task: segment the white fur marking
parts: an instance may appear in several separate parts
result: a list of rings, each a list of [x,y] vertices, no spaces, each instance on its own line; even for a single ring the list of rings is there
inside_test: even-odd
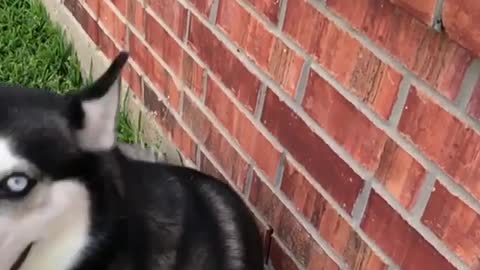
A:
[[[85,113],[85,125],[83,129],[79,131],[78,136],[81,147],[88,150],[102,150],[112,148],[115,142],[115,137],[116,117],[119,101],[118,83],[114,83],[103,97],[96,99],[82,102],[82,106]]]
[[[83,185],[75,181],[69,181],[65,180],[54,183],[50,191],[50,202],[44,214],[48,216],[55,216],[55,219],[45,220],[37,220],[37,224],[29,223],[31,230],[36,230],[36,234],[44,236],[33,246],[29,255],[20,270],[66,270],[71,268],[81,257],[89,243],[89,233],[90,221],[89,208],[90,204],[87,190]],[[46,222],[48,226],[43,226]]]

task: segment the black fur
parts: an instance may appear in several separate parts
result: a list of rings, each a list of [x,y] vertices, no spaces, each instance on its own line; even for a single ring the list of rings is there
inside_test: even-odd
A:
[[[94,243],[85,250],[85,254],[73,270],[218,270],[229,269],[228,241],[234,241],[241,249],[243,267],[238,270],[263,270],[263,259],[261,238],[252,215],[240,197],[226,184],[210,176],[189,168],[157,163],[149,163],[128,158],[117,149],[95,152],[82,150],[75,141],[75,132],[84,126],[83,120],[84,116],[81,105],[82,100],[100,98],[118,76],[128,57],[126,53],[121,53],[106,73],[94,84],[83,91],[67,96],[56,95],[48,91],[7,86],[0,89],[0,136],[13,138],[16,152],[37,166],[41,172],[57,181],[66,178],[75,178],[84,183],[89,191],[91,202],[91,233]],[[221,232],[224,225],[220,221],[211,194],[220,197],[222,205],[232,216],[230,222],[238,228],[233,240]]]

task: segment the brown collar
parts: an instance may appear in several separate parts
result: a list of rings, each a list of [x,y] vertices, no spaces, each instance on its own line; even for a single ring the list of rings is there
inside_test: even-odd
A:
[[[20,269],[20,268],[26,259],[34,243],[32,242],[24,249],[15,262],[10,269],[11,270],[16,270]]]

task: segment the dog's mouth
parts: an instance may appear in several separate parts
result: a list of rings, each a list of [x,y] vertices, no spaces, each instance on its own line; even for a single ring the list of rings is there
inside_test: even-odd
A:
[[[11,270],[16,270],[20,269],[20,268],[25,261],[28,256],[31,249],[34,244],[34,242],[31,242],[19,255],[15,262],[10,269]]]

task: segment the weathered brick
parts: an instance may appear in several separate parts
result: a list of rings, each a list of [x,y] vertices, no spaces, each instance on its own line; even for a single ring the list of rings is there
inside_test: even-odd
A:
[[[428,25],[432,25],[437,0],[424,0],[420,1],[416,0],[389,0],[393,3],[401,7],[418,19],[424,23]]]
[[[142,4],[137,0],[129,0],[128,3],[128,13],[127,18],[131,25],[138,31],[142,34],[145,32],[145,10]]]
[[[381,156],[379,165],[375,173],[376,177],[385,187],[406,209],[411,210],[417,201],[421,186],[424,183],[426,171],[416,160],[393,141],[390,138],[386,143]]]
[[[129,50],[131,57],[132,60],[136,62],[139,66],[145,73],[150,72],[152,63],[149,59],[150,57],[150,53],[149,53],[147,48],[141,39],[138,37],[132,31],[129,36]]]
[[[122,78],[126,81],[128,85],[135,95],[140,101],[143,101],[142,83],[142,79],[140,75],[131,64],[127,63],[124,68],[122,72]]]
[[[461,83],[467,68],[472,60],[472,54],[452,41],[445,35],[437,32],[432,28],[422,23],[397,6],[386,0],[358,0],[353,2],[340,0],[327,0],[328,7],[351,23],[354,28],[369,36],[375,43],[386,50],[414,73],[449,99],[453,100],[457,97]]]
[[[248,164],[243,159],[223,136],[219,131],[200,109],[192,102],[188,96],[184,96],[183,105],[183,117],[186,123],[190,128],[198,140],[199,143],[203,144],[208,151],[213,155],[216,160],[232,180],[234,185],[242,192],[245,190],[245,186],[248,169]]]
[[[150,14],[146,14],[146,27],[145,31],[146,35],[145,38],[148,43],[152,48],[167,64],[177,74],[181,74],[182,56],[184,52],[180,46],[168,33]]]
[[[85,11],[83,17],[83,18],[80,22],[83,28],[94,43],[98,45],[99,41],[99,27],[97,22],[91,16],[88,12]]]
[[[188,0],[204,15],[202,16],[208,17],[211,11],[212,5],[214,0]]]
[[[299,269],[290,256],[286,254],[286,252],[279,244],[277,239],[273,237],[271,244],[270,251],[271,265],[273,266],[275,270],[299,270]]]
[[[177,37],[181,38],[185,35],[187,20],[187,11],[178,1],[174,0],[146,0],[147,3],[152,9],[156,14],[159,17],[170,27],[177,36]]]
[[[159,89],[166,98],[169,104],[177,111],[179,110],[180,98],[180,90],[178,85],[179,81],[172,77],[164,67],[152,55],[148,53],[147,55],[150,69],[146,71],[147,76],[150,78],[156,88]]]
[[[189,45],[196,51],[199,56],[222,81],[236,96],[245,106],[249,111],[253,112],[256,106],[258,93],[260,85],[260,81],[227,49],[223,43],[219,40],[197,19],[193,15],[191,22],[189,36]]]
[[[468,112],[470,115],[478,120],[480,120],[480,78],[479,78],[475,86],[475,88],[470,101],[469,100],[468,108]]]
[[[184,52],[183,57],[182,68],[182,72],[181,77],[186,86],[193,90],[193,91],[197,97],[202,97],[203,93],[203,89],[204,73],[205,69],[201,66],[188,54]]]
[[[254,172],[249,200],[265,218],[269,224],[273,228],[275,233],[290,251],[294,254],[296,258],[303,267],[310,267],[310,265],[319,261],[318,256],[325,260],[331,260],[318,246],[312,237],[289,210],[283,204],[273,192],[270,188],[265,185],[255,172]],[[319,268],[308,268],[313,270]],[[328,264],[324,261],[323,264]]]
[[[275,24],[277,24],[279,19],[278,17],[280,8],[280,6],[284,0],[248,0],[255,8],[271,22]]]
[[[433,191],[422,218],[422,222],[428,226],[436,235],[472,269],[480,269],[480,264],[479,258],[480,256],[480,217],[477,213],[458,198],[450,193],[444,186],[437,182]]]
[[[360,44],[354,39],[346,33],[341,30],[313,8],[312,6],[303,0],[297,1],[288,1],[287,11],[285,16],[284,31],[318,60],[321,64],[331,72],[334,77],[344,84],[350,81],[356,62],[355,60],[360,50]]]
[[[94,16],[98,16],[99,12],[100,4],[100,0],[84,0],[84,1],[86,5],[92,12]],[[67,0],[63,3],[67,4],[65,3],[72,1],[79,2],[78,0]]]
[[[338,270],[340,269],[336,263],[317,245],[316,245],[312,247],[310,254],[310,260],[308,264],[307,270],[319,270],[317,269],[326,270]]]
[[[386,265],[381,260],[361,238],[354,230],[320,194],[296,168],[289,162],[286,163],[281,189],[285,194],[293,203],[295,207],[319,232],[321,237],[327,241],[332,247],[336,251],[341,255],[352,269],[360,270],[361,269],[367,270],[386,269]]]
[[[119,50],[114,43],[110,38],[103,30],[99,29],[98,33],[99,37],[99,45],[98,43],[99,48],[109,60],[113,60],[113,59],[119,52]]]
[[[266,173],[270,181],[274,181],[280,158],[280,154],[268,140],[265,136],[260,133],[256,127],[233,103],[214,81],[208,78],[207,87],[207,93],[205,103],[208,108],[215,114],[222,124],[239,143],[242,148],[253,158],[260,169]]]
[[[116,7],[121,14],[125,16],[127,15],[128,1],[134,1],[132,0],[111,0],[111,1]]]
[[[205,154],[206,153],[201,152],[200,157],[200,170],[205,173],[216,178],[217,179],[223,182],[226,182],[226,180],[219,170],[218,170],[212,162]]]
[[[478,153],[480,153],[480,135],[425,96],[412,86],[399,124],[399,130],[433,161],[443,170],[451,176],[454,180],[462,185],[478,199],[480,199],[480,182],[476,179],[480,179],[480,159]]]
[[[63,3],[70,11],[75,18],[92,40],[97,46],[99,42],[99,27],[95,19],[89,14],[81,3],[81,2],[74,0],[68,0]]]
[[[157,122],[161,127],[170,140],[176,145],[185,157],[195,162],[196,154],[196,144],[184,129],[180,126],[178,122],[166,106],[163,100],[159,100],[156,93],[154,89],[150,88],[147,84],[144,84],[144,104],[150,111],[155,113],[155,118]]]
[[[360,226],[365,232],[395,263],[399,265],[401,269],[409,270],[426,269],[440,269],[444,270],[455,269],[450,263],[413,228],[396,213],[381,196],[374,192],[370,195],[365,215]]]
[[[276,95],[271,91],[267,90],[261,121],[267,128],[290,153],[293,157],[303,165],[309,172],[338,203],[349,212],[351,211],[356,198],[364,184],[363,180],[322,140],[284,103],[280,101]]]
[[[469,49],[478,56],[480,56],[480,30],[477,25],[480,25],[480,6],[478,1],[474,0],[445,0],[443,11],[443,22],[449,36],[458,42],[464,47]]]
[[[365,102],[384,119],[388,119],[390,115],[395,101],[402,76],[396,71],[378,59],[375,55],[365,48],[356,40],[336,26],[309,4],[304,1],[289,1],[283,30],[301,46],[314,56],[317,61],[323,66],[344,86]]]
[[[379,129],[371,122],[335,89],[327,82],[317,74],[313,70],[310,74],[302,106],[309,115],[331,136],[341,145],[363,166],[372,171],[376,170],[385,143],[388,138],[384,132]]]
[[[108,32],[111,36],[120,46],[124,47],[126,43],[126,35],[127,29],[126,25],[122,22],[109,5],[107,1],[100,1],[99,16],[99,21]]]
[[[394,105],[396,101],[401,81],[403,77],[400,73],[389,66],[385,64],[366,48],[362,48],[358,56],[356,65],[353,71],[352,76],[350,81],[345,83],[345,86],[370,107],[374,111],[385,120],[389,119]]]
[[[217,23],[222,30],[240,47],[244,49],[247,55],[251,58],[276,81],[283,87],[290,96],[295,96],[296,86],[300,76],[304,60],[299,55],[289,48],[278,38],[268,31],[258,19],[250,14],[239,4],[235,1],[220,1],[217,18]]]

